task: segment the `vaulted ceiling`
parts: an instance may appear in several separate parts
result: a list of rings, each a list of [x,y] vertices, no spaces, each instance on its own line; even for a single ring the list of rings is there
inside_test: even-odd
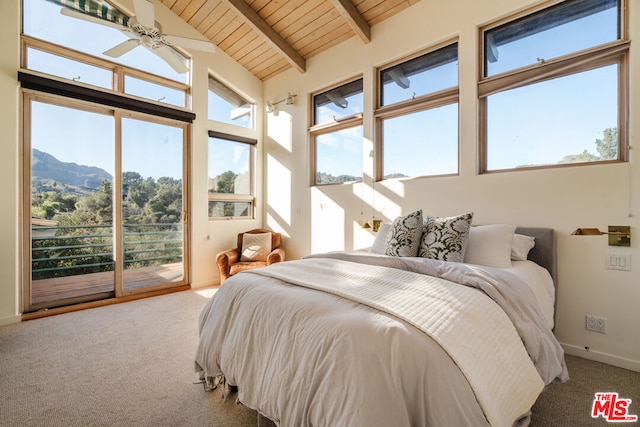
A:
[[[359,37],[364,44],[371,41],[370,27],[417,3],[420,0],[161,0],[163,4],[214,43],[222,50],[260,79],[265,80],[293,67],[301,72],[305,72],[307,59],[352,37]]]

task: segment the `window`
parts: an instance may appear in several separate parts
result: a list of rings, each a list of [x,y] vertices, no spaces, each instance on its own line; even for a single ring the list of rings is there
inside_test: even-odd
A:
[[[26,54],[26,68],[35,71],[41,72],[105,89],[113,89],[113,70],[85,63],[38,49],[27,47]]]
[[[481,134],[481,172],[537,167],[546,167],[627,160],[626,126],[627,82],[627,55],[629,43],[624,40],[623,27],[622,0],[569,0],[556,5],[506,23],[482,29],[484,43],[481,80],[479,85],[480,109],[483,126]]]
[[[361,181],[363,176],[363,127],[362,123],[363,103],[363,80],[359,79],[314,95],[313,99],[313,125],[310,132],[315,154],[314,159],[315,166],[312,184],[319,185]]]
[[[253,111],[254,113],[254,104],[248,101],[244,98],[212,76],[209,76],[208,103],[208,119],[252,129],[254,128]]]
[[[255,201],[254,195],[254,152],[256,140],[209,131],[208,184],[209,218],[220,219],[253,218]]]
[[[161,58],[147,49],[140,47],[117,58],[108,56],[103,53],[129,38],[117,29],[60,14],[62,9],[74,9],[85,2],[76,3],[60,0],[23,0],[23,34],[22,41],[25,53],[22,60],[23,68],[48,74],[68,81],[81,83],[103,89],[113,90],[160,103],[185,108],[189,107],[189,73],[178,73]],[[107,2],[103,2],[101,10],[121,23],[126,22],[129,18]],[[168,52],[181,63],[188,66],[189,60],[173,48]],[[87,1],[88,8],[96,5]]]
[[[453,43],[406,61],[379,70],[379,107],[376,112],[379,129],[379,151],[382,155],[377,166],[377,179],[456,174],[458,170],[458,44]]]
[[[17,75],[22,90],[23,162],[22,196],[24,305],[26,311],[160,290],[189,284],[189,200],[188,185],[190,125],[196,115],[186,109],[190,89],[185,76],[170,73],[161,76],[165,62],[145,49],[136,49],[135,56],[143,61],[136,69],[126,61],[106,59],[100,52],[114,46],[123,35],[118,30],[60,14],[65,8],[88,7],[90,14],[106,13],[121,24],[127,17],[106,1],[23,0],[23,23],[21,69]],[[52,286],[62,290],[51,295]]]
[[[110,21],[125,25],[130,18],[107,1],[29,0],[23,0],[23,33],[36,39],[45,40],[53,44],[73,50],[85,53],[98,58],[155,74],[177,82],[189,83],[189,73],[178,73],[156,54],[145,48],[139,47],[116,58],[105,55],[104,52],[129,39],[128,35],[115,28],[60,14],[62,8],[75,9],[85,8],[89,10],[88,15],[98,18],[102,18],[102,14],[109,17]],[[188,59],[174,48],[169,52],[186,65],[189,63]]]

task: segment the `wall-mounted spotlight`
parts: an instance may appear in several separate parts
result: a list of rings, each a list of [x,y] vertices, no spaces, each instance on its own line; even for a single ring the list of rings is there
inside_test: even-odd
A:
[[[268,101],[267,100],[266,107],[266,113],[270,113],[274,112],[275,108],[274,107],[279,104],[284,102],[287,105],[293,105],[295,100],[296,94],[292,94],[288,91],[287,96],[287,97],[272,103]]]

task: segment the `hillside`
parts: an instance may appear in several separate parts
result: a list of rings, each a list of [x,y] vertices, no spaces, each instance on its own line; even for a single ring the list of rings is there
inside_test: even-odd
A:
[[[32,186],[34,191],[39,192],[45,191],[68,192],[79,194],[84,194],[91,193],[99,189],[103,180],[112,181],[112,175],[100,168],[91,166],[79,165],[75,163],[65,162],[60,161],[50,154],[34,149],[32,151]]]

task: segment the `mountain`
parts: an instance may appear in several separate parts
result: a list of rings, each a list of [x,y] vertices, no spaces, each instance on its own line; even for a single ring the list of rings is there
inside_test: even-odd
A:
[[[100,168],[91,166],[79,165],[75,163],[65,162],[60,161],[50,154],[34,149],[32,151],[32,184],[42,190],[58,188],[57,191],[61,191],[65,188],[70,187],[81,193],[92,192],[99,189],[103,180],[112,181],[112,175]]]

